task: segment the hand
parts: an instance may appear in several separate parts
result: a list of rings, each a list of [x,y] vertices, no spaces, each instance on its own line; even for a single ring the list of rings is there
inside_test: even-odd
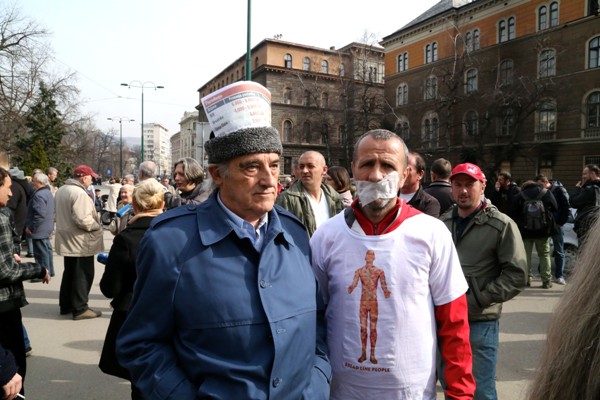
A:
[[[18,263],[22,263],[22,259],[18,254],[14,254],[15,261]]]
[[[51,281],[51,277],[47,269],[46,268],[46,273],[42,281],[43,284],[47,284]]]
[[[25,228],[25,233],[30,236],[33,233],[32,230],[28,227]]]
[[[22,378],[17,372],[9,382],[2,387],[5,400],[6,399],[12,400],[16,398],[22,387]]]
[[[575,186],[578,188],[580,188],[582,186],[582,182],[580,181],[578,181]]]
[[[496,181],[495,186],[495,190],[498,191],[500,190],[500,182],[498,181]]]

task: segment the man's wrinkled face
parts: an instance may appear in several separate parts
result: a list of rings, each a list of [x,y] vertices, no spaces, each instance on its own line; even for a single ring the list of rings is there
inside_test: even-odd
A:
[[[0,207],[3,207],[7,205],[8,200],[12,195],[11,189],[10,188],[12,184],[12,179],[8,176],[7,175],[4,179],[4,183],[0,188]]]
[[[398,187],[401,187],[406,177],[407,171],[403,162],[405,157],[404,148],[399,140],[392,139],[384,140],[377,140],[370,136],[366,136],[360,142],[352,164],[352,170],[355,181],[379,182],[386,176],[394,171],[398,173],[399,177]],[[395,204],[397,198],[387,199],[379,199],[365,206],[377,210],[384,209]]]
[[[458,174],[452,178],[451,183],[453,197],[455,200],[458,207],[466,212],[473,211],[480,205],[484,191],[485,185],[481,182],[465,174]]]
[[[252,223],[258,220],[273,208],[277,194],[277,187],[279,179],[279,155],[275,153],[255,153],[234,158],[228,162],[228,171],[224,176],[214,168],[210,169],[213,180],[218,185],[221,198],[226,207],[243,219]]]

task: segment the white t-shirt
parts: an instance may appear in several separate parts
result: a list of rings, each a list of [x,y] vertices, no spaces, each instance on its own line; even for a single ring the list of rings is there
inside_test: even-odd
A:
[[[321,191],[320,201],[316,201],[307,191],[303,192],[308,199],[313,212],[315,223],[315,227],[318,228],[326,221],[330,218],[328,205],[327,200],[325,194]]]
[[[312,263],[327,306],[328,343],[333,373],[330,399],[385,399],[436,400],[435,365],[437,340],[434,306],[446,304],[463,295],[468,289],[450,233],[441,221],[424,214],[418,214],[408,218],[393,231],[379,236],[367,236],[354,224],[351,230],[345,222],[344,213],[340,213],[321,226],[311,238]],[[373,250],[375,257],[373,265],[384,272],[389,298],[385,297],[381,279],[370,287],[376,287],[378,312],[375,352],[376,364],[371,362],[371,337],[369,328],[366,343],[366,360],[358,362],[362,352],[360,318],[361,297],[365,288],[360,280],[350,295],[349,290],[357,270],[364,266],[367,250]]]

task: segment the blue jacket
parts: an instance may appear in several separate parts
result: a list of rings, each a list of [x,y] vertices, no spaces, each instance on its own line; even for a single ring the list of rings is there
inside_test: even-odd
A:
[[[137,262],[137,279],[129,315],[117,338],[117,351],[120,363],[130,371],[133,384],[142,391],[145,399],[328,399],[331,370],[326,352],[324,309],[310,262],[308,237],[303,225],[292,215],[277,206],[268,213],[268,226],[262,251],[258,253],[240,227],[235,226],[222,209],[214,192],[209,199],[200,205],[187,205],[173,209],[156,218],[140,243]]]
[[[49,187],[45,186],[35,191],[28,205],[27,218],[25,226],[30,229],[32,233],[31,236],[34,239],[48,239],[54,230],[55,216],[55,203],[54,198]]]

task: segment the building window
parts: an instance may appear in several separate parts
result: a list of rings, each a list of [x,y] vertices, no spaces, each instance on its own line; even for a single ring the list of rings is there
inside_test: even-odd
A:
[[[550,27],[553,27],[558,26],[559,22],[559,7],[558,2],[552,2],[550,5]]]
[[[323,124],[322,126],[321,137],[321,144],[323,144],[327,145],[329,141],[329,128],[327,124]]]
[[[284,103],[287,104],[291,104],[292,100],[292,90],[288,87],[286,87],[284,91]]]
[[[478,115],[476,111],[471,110],[466,113],[464,119],[464,125],[466,134],[470,137],[474,137],[479,135]]]
[[[470,94],[476,92],[478,84],[477,80],[477,69],[473,68],[467,70],[466,74],[465,87],[465,92],[466,94]]]
[[[310,143],[311,139],[311,126],[310,122],[304,122],[303,127],[303,133],[302,142],[306,143]]]
[[[466,49],[468,52],[472,51],[479,50],[480,46],[480,33],[479,29],[473,29],[475,30],[466,32],[465,37],[465,45]]]
[[[479,50],[480,48],[480,30],[478,29],[474,29],[473,32],[473,50]]]
[[[284,138],[283,137],[284,143],[291,143],[293,140],[293,135],[292,122],[288,120],[285,120],[283,124]]]
[[[405,83],[401,83],[397,88],[397,94],[396,92],[397,98],[396,105],[399,106],[408,104],[408,85]]]
[[[408,54],[409,53],[405,52],[397,56],[397,72],[403,72],[408,70]]]
[[[328,62],[325,60],[323,60],[321,64],[321,72],[327,74],[328,72]]]
[[[437,96],[437,77],[433,76],[429,76],[431,77],[426,78],[425,83],[424,100],[432,100],[436,98]]]
[[[540,103],[538,107],[537,114],[537,120],[536,133],[552,133],[552,137],[546,137],[543,135],[538,135],[538,140],[544,140],[553,139],[553,136],[556,131],[556,123],[557,117],[556,102],[549,100],[547,100]]]
[[[339,75],[340,77],[344,77],[345,75],[345,67],[344,63],[340,63],[339,68]]]
[[[499,132],[501,136],[508,136],[514,133],[515,125],[515,118],[513,109],[507,106],[502,112],[500,123],[500,128]]]
[[[410,138],[410,128],[409,123],[406,117],[401,117],[398,121],[397,119],[395,132],[405,141],[408,141]]]
[[[543,30],[548,28],[547,7],[544,5],[539,8],[538,13],[538,30]]]
[[[284,57],[284,67],[290,69],[292,68],[292,58],[291,54],[287,53]]]
[[[310,71],[310,58],[308,57],[304,57],[303,60],[303,70],[308,71]]]
[[[430,116],[423,121],[422,137],[422,147],[427,148],[433,148],[438,147],[439,133],[439,124],[438,120],[436,116]]]
[[[590,16],[595,15],[599,15],[600,11],[600,1],[598,0],[589,0],[588,3],[588,15]]]
[[[600,67],[600,36],[597,36],[590,41],[589,46],[588,57],[589,59],[588,64],[588,68],[596,68]]]
[[[329,104],[328,99],[328,93],[322,93],[321,98],[322,109],[323,108],[328,108]]]
[[[425,46],[425,57],[427,65],[429,63],[436,62],[438,58],[438,46],[437,42],[433,42],[428,44]]]
[[[259,58],[257,57],[255,57],[254,65],[254,69],[256,69],[259,65]]]
[[[375,84],[378,80],[378,74],[377,67],[369,67],[368,77],[368,81],[371,82],[375,82]]]
[[[586,118],[587,118],[586,124],[585,137],[600,137],[600,91],[593,92],[588,98],[586,106],[587,106]]]
[[[499,21],[498,26],[498,40],[500,43],[505,42],[509,40],[515,39],[516,35],[516,21],[515,17],[511,17],[506,20]]]
[[[551,49],[547,49],[542,51],[539,56],[539,77],[544,78],[554,76],[556,75],[555,51]]]
[[[498,80],[500,86],[511,85],[513,81],[514,69],[514,65],[513,60],[508,59],[504,60],[500,63],[498,73],[499,73]]]
[[[346,145],[347,143],[347,137],[344,125],[340,125],[338,128],[339,142],[340,145]]]
[[[307,90],[304,91],[303,100],[303,105],[306,106],[310,106],[310,101],[311,95],[309,91]]]

